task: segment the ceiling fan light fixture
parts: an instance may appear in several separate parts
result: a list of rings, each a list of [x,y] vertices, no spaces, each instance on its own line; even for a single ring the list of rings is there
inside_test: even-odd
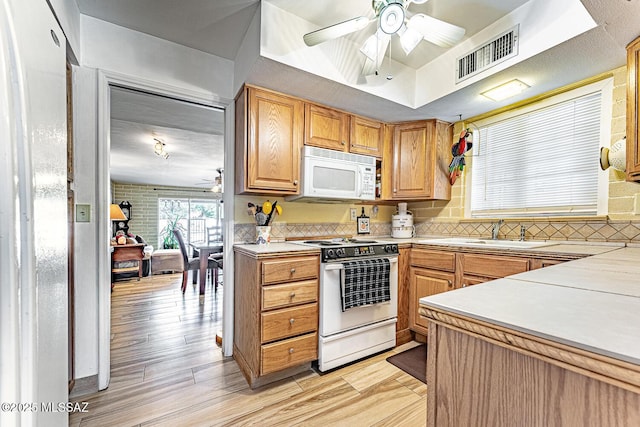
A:
[[[416,30],[408,27],[405,28],[400,35],[399,32],[401,46],[404,51],[407,55],[411,53],[414,48],[423,40],[422,34]]]
[[[405,16],[405,10],[402,4],[393,2],[387,5],[381,10],[379,20],[379,28],[385,33],[391,35],[399,31],[404,24]]]
[[[364,54],[368,58],[373,61],[376,61],[377,47],[378,41],[376,32],[370,36],[367,39],[363,45],[360,49],[360,52]]]
[[[378,31],[367,38],[367,39],[363,45],[360,49],[361,54],[362,53],[375,64],[376,67],[380,66],[381,63],[388,46],[390,40],[390,36],[378,30]]]

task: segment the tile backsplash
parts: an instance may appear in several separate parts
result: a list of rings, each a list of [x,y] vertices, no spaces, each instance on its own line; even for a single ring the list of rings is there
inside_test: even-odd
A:
[[[519,239],[521,226],[525,226],[525,240],[558,240],[608,242],[640,243],[640,221],[602,219],[584,220],[569,220],[563,221],[556,219],[546,221],[542,220],[528,221],[507,220],[500,228],[499,239]],[[292,224],[275,222],[272,227],[272,240],[282,241],[288,238],[342,236],[358,236],[354,224],[336,223]],[[431,236],[490,237],[492,228],[493,222],[473,221],[428,221],[415,224],[417,236]],[[235,236],[236,242],[251,242],[255,240],[255,226],[251,224],[237,224],[235,228]],[[370,236],[377,236],[382,237],[391,235],[391,223],[372,223]]]

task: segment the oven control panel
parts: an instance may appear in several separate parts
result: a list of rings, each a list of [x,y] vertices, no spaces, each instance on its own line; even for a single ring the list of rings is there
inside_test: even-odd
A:
[[[398,244],[377,244],[375,245],[369,245],[349,246],[333,248],[322,248],[322,262],[332,261],[344,258],[354,258],[363,257],[380,256],[398,254]]]

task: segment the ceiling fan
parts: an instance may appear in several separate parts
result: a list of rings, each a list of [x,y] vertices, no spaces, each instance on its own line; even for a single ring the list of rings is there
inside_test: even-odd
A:
[[[403,51],[408,55],[423,39],[442,47],[451,47],[461,40],[465,33],[465,29],[421,13],[411,14],[407,9],[412,3],[419,4],[425,3],[429,0],[372,0],[372,6],[375,17],[371,19],[364,16],[356,17],[303,35],[304,42],[309,46],[314,46],[321,43],[344,36],[363,29],[372,21],[378,20],[377,31],[367,39],[360,50],[375,66],[375,71],[381,64],[392,35],[398,34]]]
[[[220,167],[215,170],[219,173],[213,180],[203,179],[201,183],[196,183],[193,185],[200,186],[211,186],[211,192],[221,193],[223,190],[223,177],[224,169]]]

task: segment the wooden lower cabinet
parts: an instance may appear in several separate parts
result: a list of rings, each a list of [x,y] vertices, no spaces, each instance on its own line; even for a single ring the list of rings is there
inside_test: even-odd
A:
[[[486,282],[495,279],[488,277],[473,276],[463,275],[462,278],[460,287],[464,288],[465,287],[475,285]]]
[[[279,371],[288,368],[296,366],[308,361],[317,359],[318,347],[318,336],[316,332],[302,336],[288,339],[261,346],[261,367],[260,371],[264,375]]]
[[[255,254],[236,251],[235,256],[234,327],[234,357],[251,388],[257,387],[290,375],[296,371],[308,369],[310,362],[318,358],[318,301],[319,255],[315,253],[297,252],[292,254],[273,256],[256,256]]]
[[[523,426],[640,426],[640,394],[637,386],[621,380],[636,378],[638,371],[619,361],[515,331],[444,311],[423,308],[423,314],[435,320],[429,329],[427,353],[427,383],[436,385],[426,394],[427,427],[489,426],[500,427]]]
[[[426,335],[428,329],[428,325],[425,319],[419,316],[419,299],[425,297],[454,289],[454,283],[455,277],[454,273],[429,270],[423,268],[411,267],[410,272],[411,280],[409,322],[413,331]]]
[[[420,298],[442,292],[474,285],[519,273],[560,263],[576,258],[576,256],[549,258],[536,258],[532,256],[517,256],[480,253],[451,249],[444,250],[421,247],[411,248],[409,274],[409,326],[410,330],[420,334],[426,335],[428,330],[427,320],[418,315],[419,303]]]

